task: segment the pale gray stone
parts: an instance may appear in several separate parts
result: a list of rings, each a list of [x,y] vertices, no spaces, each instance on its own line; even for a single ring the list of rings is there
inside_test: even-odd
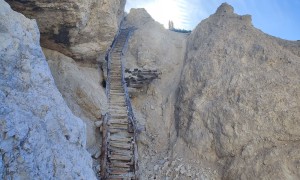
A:
[[[2,0],[0,0],[0,19],[1,29],[6,29],[9,31],[2,31],[0,37],[0,147],[0,179],[96,179],[92,169],[92,159],[85,149],[86,139],[85,125],[79,118],[75,117],[67,106],[55,85],[47,63],[44,56],[39,43],[39,31],[35,20],[29,20],[22,15],[11,10],[9,5]]]
[[[300,159],[299,147],[300,131],[300,59],[295,49],[298,43],[290,41],[288,47],[293,47],[293,50],[286,48],[287,43],[265,34],[252,26],[250,16],[240,16],[234,13],[231,6],[224,4],[215,13],[200,23],[188,38],[186,57],[183,69],[178,93],[175,113],[177,130],[179,137],[179,142],[183,140],[182,147],[176,146],[177,151],[186,158],[197,157],[211,169],[216,169],[217,166],[221,167],[220,178],[231,179],[299,179],[300,172],[297,168],[297,163]]]
[[[42,35],[41,38],[41,45],[46,48],[58,51],[76,60],[82,61],[95,62],[99,55],[101,60],[104,59],[104,55],[111,44],[118,29],[124,13],[125,0],[86,0],[82,1],[74,0],[63,1],[59,0],[45,1],[32,0],[20,1],[15,1],[9,0],[6,2],[10,3],[13,9],[24,14],[29,18],[36,19]]]

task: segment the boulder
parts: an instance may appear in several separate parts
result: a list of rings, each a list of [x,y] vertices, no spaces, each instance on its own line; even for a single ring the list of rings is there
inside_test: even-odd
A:
[[[41,33],[41,45],[45,48],[55,50],[78,61],[86,61],[95,63],[97,58],[100,60],[104,59],[104,55],[111,44],[118,29],[124,13],[124,8],[126,0],[89,0],[81,1],[75,0],[63,1],[59,0],[45,1],[29,0],[23,1],[7,0],[14,10],[22,13],[29,18],[36,19]]]
[[[85,125],[82,120],[73,115],[56,87],[46,60],[39,43],[40,36],[37,24],[35,20],[31,20],[18,13],[13,11],[7,3],[2,0],[0,0],[0,91],[0,175],[1,179],[96,179],[92,167],[92,160],[89,154],[85,149],[86,145],[86,134]]]
[[[280,44],[276,38],[272,37],[253,27],[250,16],[240,16],[234,13],[232,7],[227,4],[222,4],[215,13],[200,23],[188,38],[186,56],[177,96],[175,115],[175,122],[178,139],[175,152],[193,160],[196,156],[206,167],[218,169],[221,179],[300,179],[299,167],[300,155],[299,151],[300,129],[300,59],[295,48],[299,45],[295,42]]]
[[[151,179],[155,173],[160,173],[155,179],[165,179],[164,174],[157,172],[153,172],[153,167],[163,161],[170,151],[172,142],[176,136],[176,132],[174,126],[174,105],[176,101],[176,91],[180,79],[181,69],[183,65],[185,53],[185,46],[187,35],[170,31],[164,28],[163,25],[153,20],[149,14],[143,9],[131,9],[130,13],[125,18],[124,27],[132,27],[136,28],[129,40],[128,49],[125,55],[125,66],[128,77],[138,73],[134,72],[134,69],[140,70],[140,75],[147,74],[147,70],[151,70],[147,76],[151,79],[155,77],[159,74],[159,78],[155,78],[137,92],[132,96],[132,103],[136,118],[140,126],[146,130],[142,131],[138,138],[139,158],[140,162],[139,165],[141,176],[147,179]]]
[[[108,111],[107,97],[106,99],[105,89],[100,85],[103,79],[102,74],[100,70],[97,66],[91,64],[81,63],[77,62],[71,58],[64,55],[58,52],[44,48],[43,50],[45,54],[48,63],[56,85],[59,90],[63,96],[68,106],[76,116],[82,119],[86,123],[87,135],[87,148],[90,149],[96,146],[97,148],[101,144],[99,130],[95,125],[95,122],[101,120],[102,116]]]

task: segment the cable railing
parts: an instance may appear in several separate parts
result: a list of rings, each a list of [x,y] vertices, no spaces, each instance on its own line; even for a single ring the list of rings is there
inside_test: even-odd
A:
[[[135,172],[136,179],[138,175],[138,150],[136,142],[136,139],[138,134],[137,130],[138,130],[137,126],[137,122],[135,117],[134,114],[130,99],[129,95],[125,78],[125,67],[124,60],[125,62],[125,57],[124,57],[128,47],[128,41],[132,34],[135,29],[134,28],[130,28],[127,36],[126,41],[122,50],[121,57],[121,68],[122,74],[121,72],[122,83],[124,90],[126,106],[127,106],[128,118],[133,127],[132,127],[134,135],[134,161],[135,168],[134,166]]]

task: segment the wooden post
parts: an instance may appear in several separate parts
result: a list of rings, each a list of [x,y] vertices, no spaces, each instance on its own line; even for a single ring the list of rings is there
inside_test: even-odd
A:
[[[102,179],[106,179],[107,177],[106,164],[107,166],[107,149],[108,151],[107,147],[108,133],[109,133],[107,129],[108,119],[109,114],[105,114],[104,121],[103,119],[102,132],[103,132],[102,139],[101,156],[101,172],[100,172]]]

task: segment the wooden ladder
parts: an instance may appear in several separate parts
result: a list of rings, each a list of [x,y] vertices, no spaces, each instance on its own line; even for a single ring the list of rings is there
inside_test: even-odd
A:
[[[108,72],[107,93],[109,101],[109,112],[103,123],[103,139],[102,146],[101,169],[101,173],[102,179],[137,179],[136,170],[137,172],[137,148],[135,142],[135,134],[128,109],[128,105],[126,99],[125,83],[123,75],[122,60],[124,48],[128,42],[130,31],[129,29],[122,29],[113,44],[108,56]]]

